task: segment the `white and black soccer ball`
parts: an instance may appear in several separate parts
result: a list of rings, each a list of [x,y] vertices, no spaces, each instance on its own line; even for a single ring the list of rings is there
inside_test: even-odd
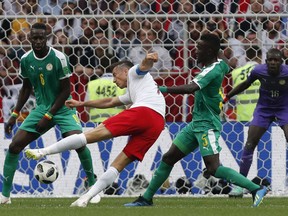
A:
[[[57,179],[59,175],[58,168],[54,162],[48,160],[44,160],[44,161],[39,162],[36,166],[34,170],[34,175],[37,180],[41,183],[48,184],[52,183]]]

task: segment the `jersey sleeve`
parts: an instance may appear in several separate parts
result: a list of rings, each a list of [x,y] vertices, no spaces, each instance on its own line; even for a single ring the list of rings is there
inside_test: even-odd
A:
[[[193,83],[194,81],[199,87],[201,89],[205,87],[211,82],[219,76],[219,74],[214,72],[217,72],[210,69],[212,68],[207,68],[205,69],[193,79]]]
[[[256,80],[258,79],[258,75],[257,70],[254,69],[258,67],[255,67],[251,70],[250,71],[247,75],[247,81],[251,84]]]
[[[139,64],[138,64],[136,65],[135,65],[131,68],[130,68],[129,72],[131,76],[135,79],[140,78],[147,74],[149,71],[141,71],[139,68]]]
[[[132,103],[132,102],[129,95],[128,91],[125,91],[127,92],[123,95],[121,95],[120,94],[119,99],[123,104],[127,105]]]
[[[69,63],[68,57],[65,55],[64,55],[59,59],[60,61],[61,66],[61,71],[59,75],[59,79],[64,79],[71,76],[70,64]]]

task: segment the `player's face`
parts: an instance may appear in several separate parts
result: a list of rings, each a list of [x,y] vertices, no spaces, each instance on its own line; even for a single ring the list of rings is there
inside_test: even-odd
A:
[[[268,71],[269,75],[274,76],[276,76],[280,74],[280,67],[282,63],[282,57],[280,53],[272,53],[274,52],[270,53],[268,51],[267,55],[266,62],[268,69]]]
[[[31,41],[32,48],[36,54],[42,54],[46,52],[46,43],[47,41],[46,34],[45,30],[41,29],[32,29],[30,33],[30,43]]]
[[[124,67],[120,67],[118,66],[114,68],[112,73],[113,73],[114,80],[113,81],[118,87],[122,89],[127,87],[127,81],[128,69]]]

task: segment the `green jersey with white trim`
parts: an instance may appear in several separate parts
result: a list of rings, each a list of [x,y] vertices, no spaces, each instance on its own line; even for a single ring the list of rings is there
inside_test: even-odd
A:
[[[193,131],[198,132],[203,131],[209,129],[217,130],[221,131],[222,125],[220,119],[220,114],[222,106],[222,91],[221,89],[224,76],[230,71],[229,67],[223,60],[219,60],[208,67],[204,67],[202,70],[193,80],[200,88],[199,90],[195,92],[195,96],[193,114],[193,118],[191,123],[193,128]]]
[[[61,87],[60,84],[60,80],[71,76],[71,71],[69,68],[69,60],[65,54],[53,48],[50,48],[48,53],[45,57],[41,58],[36,57],[32,49],[22,56],[20,64],[20,69],[19,74],[24,78],[28,78],[33,86],[36,99],[37,106],[41,106],[45,110],[49,110],[54,103],[56,99],[60,92]]]

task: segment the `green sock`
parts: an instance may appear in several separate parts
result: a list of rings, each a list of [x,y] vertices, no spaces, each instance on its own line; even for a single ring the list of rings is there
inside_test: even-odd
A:
[[[9,152],[9,149],[8,151],[5,160],[4,164],[3,173],[3,180],[2,195],[6,197],[10,197],[10,193],[12,186],[14,175],[17,168],[18,162],[19,154],[14,154]]]
[[[231,183],[247,189],[251,192],[260,188],[260,186],[254,183],[245,177],[241,174],[230,168],[222,166],[219,166],[217,170],[216,171],[215,176],[216,178],[220,178],[228,181]]]
[[[81,162],[83,168],[86,174],[88,181],[88,183],[89,187],[93,185],[96,181],[94,175],[92,160],[90,151],[86,146],[85,149],[83,151],[79,152],[78,151],[78,156]]]
[[[152,199],[154,195],[160,187],[166,180],[168,178],[173,167],[173,166],[168,165],[164,162],[162,160],[159,166],[155,172],[150,183],[148,187],[143,195],[143,197],[147,200],[152,200]]]

